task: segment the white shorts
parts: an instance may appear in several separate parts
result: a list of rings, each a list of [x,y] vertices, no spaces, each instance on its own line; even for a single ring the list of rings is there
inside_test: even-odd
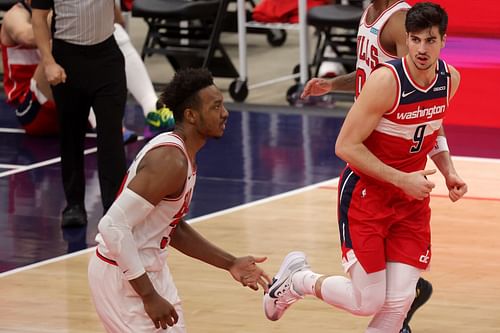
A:
[[[89,284],[93,300],[97,313],[107,332],[112,333],[139,333],[166,332],[163,328],[156,329],[152,321],[145,311],[143,303],[141,299],[132,287],[130,283],[126,280],[118,267],[103,261],[94,253],[89,262],[88,273]],[[161,272],[148,272],[149,277],[159,295],[163,297],[173,305],[179,317],[176,325],[167,329],[168,333],[186,333],[185,323],[180,298],[167,265]]]

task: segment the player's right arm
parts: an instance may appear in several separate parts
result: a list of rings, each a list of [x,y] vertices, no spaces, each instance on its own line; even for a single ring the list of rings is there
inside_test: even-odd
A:
[[[132,232],[133,228],[144,221],[147,216],[164,197],[179,195],[183,188],[186,177],[188,163],[182,151],[174,147],[159,147],[149,151],[140,162],[136,174],[125,189],[121,192],[106,214],[99,223],[98,228],[108,250],[131,285],[143,301],[145,310],[157,328],[166,328],[175,324],[178,319],[178,315],[172,305],[157,293],[143,266]]]
[[[382,116],[393,108],[397,92],[396,80],[391,70],[387,67],[381,67],[373,72],[366,82],[361,93],[351,108],[347,115],[336,142],[335,149],[338,156],[364,174],[384,182],[392,184],[400,188],[409,195],[418,199],[425,199],[435,185],[424,177],[437,171],[435,170],[423,170],[411,173],[402,172],[384,163],[378,158],[365,146],[364,142],[375,129],[379,123]]]
[[[331,79],[319,78],[313,78],[307,82],[301,95],[301,98],[305,98],[309,96],[318,96],[326,94],[333,91],[342,91],[355,92],[356,72],[351,72],[351,73],[340,75],[336,77]]]
[[[66,81],[66,74],[64,70],[54,59],[51,50],[51,35],[48,20],[50,13],[50,8],[46,2],[40,1],[32,1],[32,23],[36,44],[40,52],[41,58],[41,62],[44,67],[44,71],[48,82],[53,86]]]

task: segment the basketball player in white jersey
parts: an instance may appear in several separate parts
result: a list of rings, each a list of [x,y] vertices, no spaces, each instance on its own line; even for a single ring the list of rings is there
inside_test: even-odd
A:
[[[350,277],[321,275],[310,270],[304,252],[292,252],[284,260],[264,298],[265,315],[271,320],[279,320],[289,306],[307,295],[312,295],[327,303],[357,315],[373,316],[365,333],[396,333],[400,331],[406,314],[415,298],[415,288],[422,270],[427,269],[431,259],[429,195],[435,185],[427,176],[434,174],[437,170],[424,170],[429,154],[445,179],[451,201],[458,201],[467,191],[467,185],[458,175],[449,154],[442,125],[449,103],[459,86],[460,76],[457,70],[438,58],[445,43],[448,16],[440,6],[432,3],[418,3],[408,11],[405,21],[409,53],[403,58],[381,63],[377,66],[348,113],[336,142],[336,154],[348,163],[339,182],[339,204],[338,209],[343,265]]]
[[[371,4],[365,10],[361,18],[358,31],[357,44],[357,56],[356,71],[329,79],[323,78],[313,78],[307,82],[301,95],[301,99],[310,96],[318,96],[326,94],[333,91],[353,91],[358,96],[362,86],[373,69],[376,64],[403,57],[408,51],[406,43],[406,33],[404,29],[404,24],[407,10],[411,7],[405,1],[397,0],[373,0]]]
[[[406,32],[404,28],[406,13],[411,6],[403,0],[374,0],[366,9],[361,18],[358,31],[357,46],[357,56],[356,71],[329,79],[321,78],[314,78],[307,82],[301,97],[318,96],[334,91],[353,91],[357,97],[367,78],[377,64],[400,58],[408,53],[408,48],[406,42]],[[416,297],[403,324],[401,333],[411,333],[409,323],[416,310],[429,300],[432,293],[432,284],[421,277],[417,284]]]
[[[181,303],[166,260],[169,245],[187,255],[219,268],[227,270],[236,281],[255,290],[259,290],[259,285],[266,291],[270,279],[256,263],[264,262],[265,257],[256,258],[252,256],[236,257],[213,245],[184,221],[192,198],[196,177],[196,155],[209,138],[219,138],[224,134],[228,113],[224,106],[222,94],[214,84],[211,74],[206,69],[185,69],[177,72],[160,97],[161,101],[174,112],[176,126],[172,132],[162,133],[151,140],[138,154],[129,169],[118,197],[106,214],[99,222],[96,251],[89,264],[89,283],[96,310],[107,332],[133,333],[162,332],[168,327],[168,332],[177,333],[186,332]]]

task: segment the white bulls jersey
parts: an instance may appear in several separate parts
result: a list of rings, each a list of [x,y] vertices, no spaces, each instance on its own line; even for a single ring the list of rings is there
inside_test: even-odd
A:
[[[370,4],[364,12],[361,18],[357,36],[357,52],[356,75],[356,96],[358,96],[367,78],[371,73],[377,64],[396,59],[397,57],[387,52],[383,47],[380,40],[380,33],[391,16],[396,12],[402,10],[408,10],[411,6],[403,1],[398,1],[385,10],[385,11],[370,24],[366,23],[366,17],[369,10],[373,4]]]
[[[142,148],[129,168],[123,184],[123,189],[133,179],[136,174],[138,166],[147,152],[161,146],[169,146],[176,147],[184,153],[188,161],[188,166],[184,188],[181,194],[176,198],[165,198],[158,204],[154,208],[142,223],[138,224],[131,230],[142,262],[146,271],[161,271],[164,267],[167,254],[167,249],[171,236],[180,220],[187,214],[189,207],[196,180],[196,171],[189,158],[183,140],[178,136],[171,132],[159,134]],[[99,234],[95,237],[98,243],[98,253],[111,261],[115,259],[111,255],[107,249],[101,235]]]

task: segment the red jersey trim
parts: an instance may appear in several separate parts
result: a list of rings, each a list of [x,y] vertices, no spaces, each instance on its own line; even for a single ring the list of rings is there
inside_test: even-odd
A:
[[[406,57],[402,57],[403,69],[405,73],[405,74],[414,88],[424,93],[426,93],[434,86],[437,81],[438,77],[438,75],[436,72],[434,79],[433,80],[427,87],[423,87],[418,84],[412,77],[410,74],[409,68],[407,62]],[[437,71],[439,68],[439,61],[436,61],[435,71],[437,72]]]
[[[380,33],[382,32],[387,23],[389,19],[380,27],[379,34],[377,37],[377,43],[380,50],[387,56],[393,59],[397,59],[399,58],[396,53],[396,55],[394,55],[385,50],[381,43]],[[401,11],[408,11],[408,8],[403,8],[401,9],[394,12],[395,13]],[[401,0],[400,2],[402,2]]]
[[[193,163],[191,163],[191,161],[187,153],[187,151],[185,151],[185,154],[187,159],[190,164],[193,171],[192,173],[193,175],[196,174],[196,165],[193,165]],[[169,135],[173,136],[179,139],[184,145],[184,148],[186,145],[183,139],[178,135],[172,132]]]
[[[395,100],[392,107],[386,112],[385,111],[385,115],[389,115],[395,112],[396,111],[398,106],[399,106],[401,93],[401,84],[396,69],[391,64],[385,63],[380,63],[376,69],[375,67],[375,70],[381,66],[382,66],[386,67],[390,69],[395,79],[397,87],[397,92]]]
[[[100,253],[98,250],[97,246],[96,249],[96,254],[98,258],[107,263],[116,266],[118,266],[117,262],[113,260],[107,258],[101,254]]]
[[[366,16],[368,12],[369,8],[373,7],[373,3],[368,6],[363,15],[361,22],[361,24],[368,28],[369,28],[376,24],[381,17],[385,15],[385,13],[404,1],[398,1],[389,7],[384,10],[371,24],[368,24],[366,21]]]
[[[450,102],[451,96],[452,86],[451,73],[450,69],[448,65],[444,60],[443,62],[445,69],[445,71],[449,74],[447,77],[447,84],[448,86],[446,100],[446,106],[448,107]]]

